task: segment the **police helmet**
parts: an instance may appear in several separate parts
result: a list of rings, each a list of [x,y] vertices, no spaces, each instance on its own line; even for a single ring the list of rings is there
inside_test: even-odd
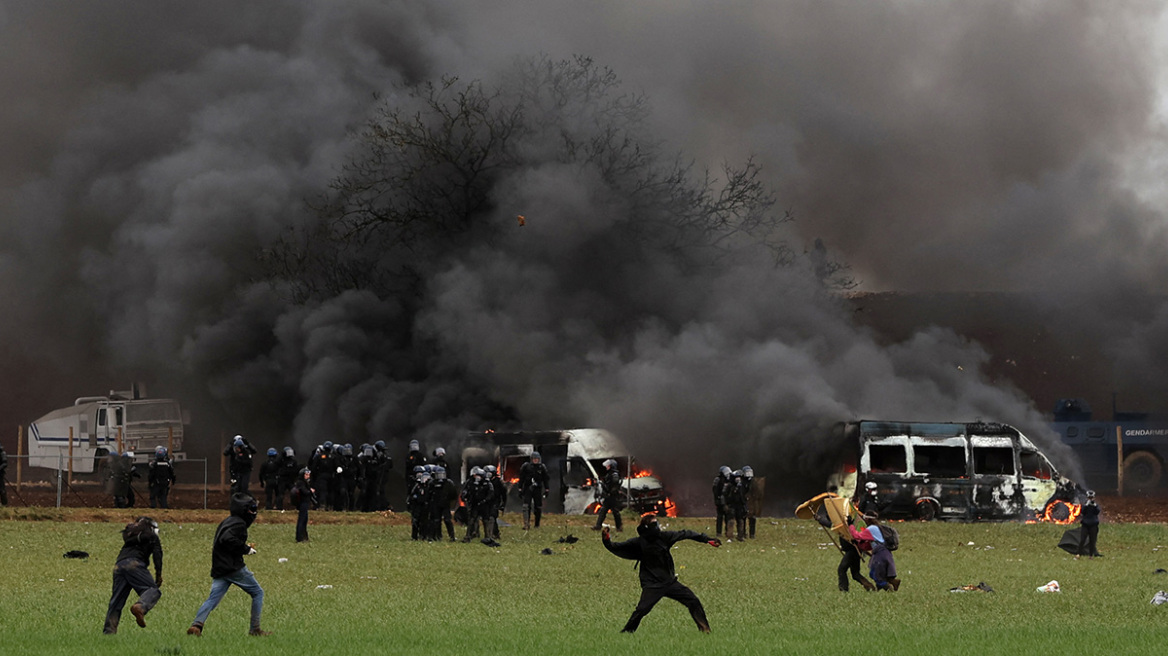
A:
[[[267,451],[267,455],[270,457],[274,457],[278,455],[277,449],[273,448],[269,448]]]
[[[126,451],[121,455],[125,458],[129,459],[133,459],[136,455],[131,451]]]
[[[747,465],[742,467],[742,471],[744,476],[749,477],[753,477],[753,470],[751,466]]]
[[[1092,490],[1088,490],[1086,493],[1086,498],[1089,499],[1094,499],[1096,495],[1096,493]]]
[[[731,475],[735,478],[741,478],[743,475],[743,471],[741,470],[734,470]]]
[[[496,474],[497,468],[493,465],[487,465],[484,469],[484,474],[487,478],[491,478]]]
[[[233,439],[233,446],[241,446],[245,443],[242,435],[236,435]]]
[[[283,452],[285,456],[290,458],[294,457],[294,451],[292,447],[285,446]]]
[[[540,453],[536,451],[532,451],[531,458],[532,462],[538,462],[540,461],[542,457]]]
[[[299,471],[299,475],[303,477],[305,475],[311,475],[311,471],[308,467],[304,467]]]
[[[416,451],[420,450],[420,446],[418,440],[411,440],[408,445],[410,451]]]
[[[386,446],[385,442],[383,440],[379,440],[374,443],[374,447],[380,450],[385,450]]]
[[[873,481],[869,481],[864,484],[866,489],[872,492],[876,491],[878,485]]]
[[[607,468],[615,468],[617,464],[617,462],[613,459],[607,459],[609,460],[605,460],[603,464]]]
[[[446,471],[444,467],[439,466],[435,466],[433,472],[435,476],[440,479],[444,479],[446,475]]]
[[[444,457],[446,454],[446,450],[442,447],[437,447],[432,454],[436,457]]]
[[[720,466],[719,471],[720,475],[727,477],[731,475],[731,469],[727,466]]]
[[[477,466],[472,468],[471,473],[472,476],[484,476],[484,471],[482,467]]]
[[[325,441],[322,446],[326,450],[331,450],[334,446],[332,442],[330,441]]]
[[[424,473],[425,471],[425,467],[421,465],[416,465],[413,469],[413,473],[415,474]]]
[[[342,448],[342,454],[346,456],[351,456],[352,454],[352,449],[351,445],[347,444]]]

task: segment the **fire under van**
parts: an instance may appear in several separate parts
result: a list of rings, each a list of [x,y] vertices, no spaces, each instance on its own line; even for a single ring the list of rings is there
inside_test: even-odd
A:
[[[112,392],[106,396],[80,397],[70,406],[50,412],[28,425],[28,440],[29,466],[66,470],[70,468],[70,454],[72,458],[72,471],[76,473],[92,473],[103,458],[111,452],[134,451],[136,462],[148,462],[157,446],[167,447],[172,460],[183,460],[184,414],[178,402],[172,399],[144,399],[136,389],[129,392]]]
[[[859,421],[837,424],[837,436],[849,450],[842,470],[828,482],[837,486],[840,496],[859,498],[868,482],[875,482],[882,519],[949,519],[969,521],[1043,518],[1066,502],[1073,502],[1080,487],[1059,474],[1046,456],[1025,436],[1012,426],[998,423],[942,423]]]
[[[614,459],[624,481],[627,507],[640,513],[653,511],[665,516],[672,507],[661,481],[639,465],[622,442],[611,432],[601,429],[571,429],[550,431],[471,432],[462,453],[462,481],[466,481],[473,466],[495,465],[509,492],[505,510],[514,511],[520,508],[517,487],[520,469],[533,452],[539,452],[550,476],[550,491],[544,507],[545,512],[571,514],[591,514],[597,511],[596,490],[604,470],[603,461]]]

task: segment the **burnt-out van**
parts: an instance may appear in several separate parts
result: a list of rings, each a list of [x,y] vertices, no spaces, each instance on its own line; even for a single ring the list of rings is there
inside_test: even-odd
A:
[[[882,518],[951,519],[968,521],[1041,518],[1061,502],[1076,503],[1079,485],[1060,475],[1044,454],[1024,435],[1013,426],[997,423],[945,423],[859,421],[836,424],[837,438],[848,449],[842,469],[828,483],[838,487],[840,496],[853,497],[862,492],[867,482],[875,482]]]

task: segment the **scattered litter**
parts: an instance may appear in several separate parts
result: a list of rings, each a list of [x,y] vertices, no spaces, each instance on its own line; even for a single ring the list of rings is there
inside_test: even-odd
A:
[[[316,586],[316,589],[333,589],[333,586],[328,584],[323,584],[325,585],[320,585]]]
[[[1153,573],[1154,575],[1159,574],[1168,574],[1168,570],[1167,570],[1163,568],[1157,568]]]
[[[375,576],[361,576],[360,579],[365,580],[376,580],[379,578]]]
[[[1150,602],[1153,605],[1161,605],[1168,601],[1168,593],[1163,590],[1159,590],[1153,597]]]
[[[795,579],[793,580],[800,581],[807,581],[808,579],[809,578],[801,577],[795,577]]]
[[[949,589],[950,592],[967,592],[974,591],[993,592],[993,589],[984,582],[980,582],[975,585],[969,584],[971,585],[960,586]]]
[[[1057,580],[1053,580],[1042,586],[1039,586],[1036,590],[1039,592],[1061,592],[1059,584]]]
[[[543,555],[554,555],[554,551],[549,547],[544,549],[540,552]]]
[[[558,543],[565,543],[572,544],[578,542],[579,538],[571,534],[564,537],[559,538]]]
[[[967,546],[973,546],[976,544],[972,541],[969,541],[967,544]]]
[[[64,553],[63,558],[82,559],[87,559],[91,555],[87,552],[78,550],[71,550]]]
[[[58,582],[65,582],[65,579],[61,578],[63,579],[58,579]]]
[[[282,557],[278,559],[278,563],[286,563],[288,562],[288,558],[284,557]]]

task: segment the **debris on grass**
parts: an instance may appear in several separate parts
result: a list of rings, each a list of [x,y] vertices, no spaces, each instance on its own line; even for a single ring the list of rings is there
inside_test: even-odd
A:
[[[90,554],[87,552],[79,550],[71,550],[64,553],[63,558],[80,559],[88,559]]]
[[[1153,597],[1150,602],[1153,605],[1161,605],[1168,601],[1168,593],[1163,590],[1159,590]]]
[[[974,591],[993,592],[993,589],[983,581],[975,585],[972,584],[968,585],[954,587],[949,589],[950,592],[970,592]]]
[[[1061,592],[1059,584],[1057,580],[1053,580],[1042,586],[1039,586],[1036,590],[1039,592]]]

